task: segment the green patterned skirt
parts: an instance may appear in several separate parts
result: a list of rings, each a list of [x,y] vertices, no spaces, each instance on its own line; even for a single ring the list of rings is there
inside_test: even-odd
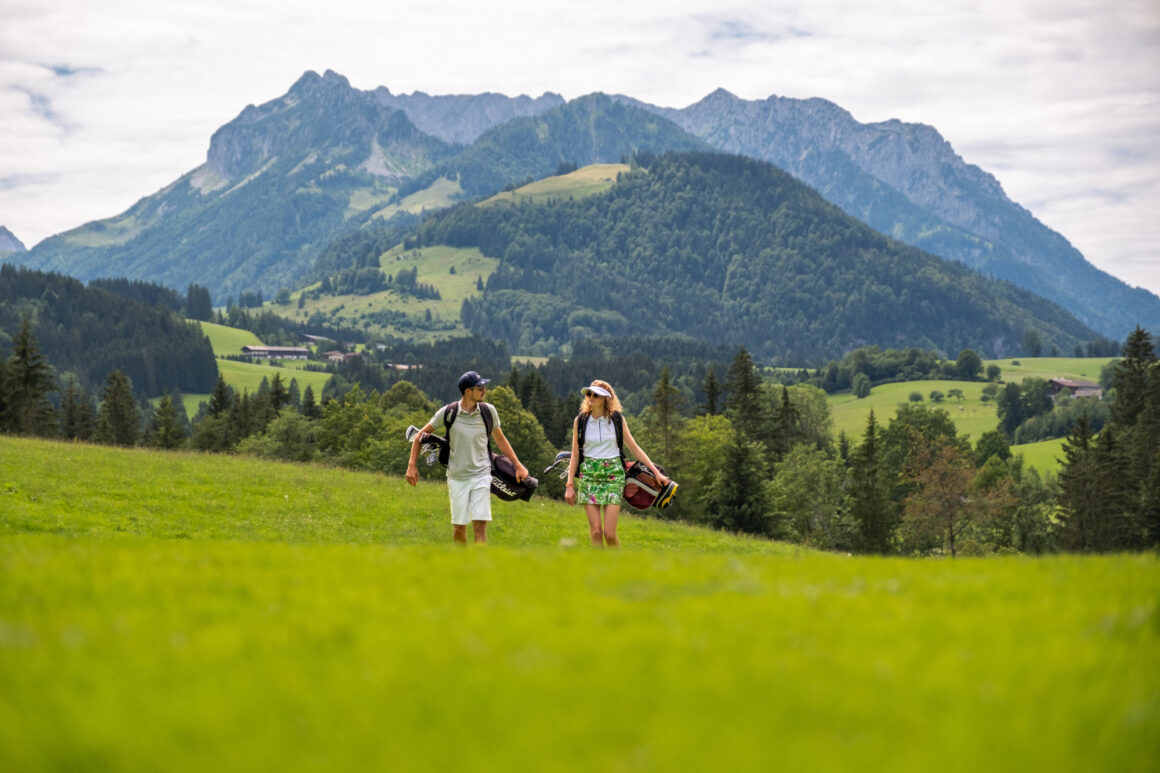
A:
[[[620,458],[604,459],[585,458],[580,465],[577,489],[577,503],[582,504],[607,505],[619,505],[625,484],[625,471]]]

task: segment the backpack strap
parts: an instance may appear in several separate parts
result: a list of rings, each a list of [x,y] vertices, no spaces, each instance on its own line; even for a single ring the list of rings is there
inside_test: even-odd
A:
[[[591,414],[580,413],[577,418],[577,429],[576,433],[578,448],[577,472],[584,459],[584,446],[586,427]],[[623,447],[624,419],[620,411],[613,411],[610,416],[613,422],[616,434],[617,446],[622,463],[626,462]]]
[[[443,410],[443,416],[445,427],[445,432],[446,442],[440,446],[439,455],[439,461],[443,466],[447,466],[449,462],[451,438],[451,434],[450,429],[456,418],[459,410],[459,403],[457,401],[445,406]]]
[[[440,461],[445,467],[449,461],[451,438],[450,430],[459,412],[459,401],[444,406],[443,414],[447,443],[440,448]],[[488,403],[480,402],[478,404],[488,440],[489,447],[494,423],[492,412],[493,408]]]
[[[495,409],[491,405],[485,402],[478,403],[488,440],[490,442],[493,430],[493,416],[492,411]]]
[[[622,464],[625,464],[625,455],[623,449],[624,423],[623,415],[618,411],[613,411],[611,415],[616,432],[617,446]]]
[[[590,414],[580,413],[577,417],[577,426],[576,435],[578,452],[576,466],[577,475],[579,475],[580,467],[584,460],[584,447],[586,427]]]

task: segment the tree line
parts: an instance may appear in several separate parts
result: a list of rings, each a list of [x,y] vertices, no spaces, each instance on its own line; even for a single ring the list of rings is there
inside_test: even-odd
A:
[[[20,328],[23,318],[35,323],[38,346],[66,379],[72,379],[89,391],[98,390],[109,373],[118,369],[131,379],[141,395],[158,395],[177,389],[187,392],[205,392],[211,388],[217,373],[212,347],[197,325],[191,324],[170,306],[185,305],[174,291],[155,285],[111,280],[86,286],[77,280],[60,275],[6,265],[0,267],[0,348],[10,343],[12,333]],[[195,285],[189,295],[201,296]]]
[[[1065,446],[1059,477],[1025,468],[1000,425],[972,443],[958,433],[948,413],[935,406],[903,405],[885,425],[872,412],[860,437],[834,436],[824,390],[808,383],[782,384],[766,378],[745,349],[738,349],[720,376],[715,368],[706,369],[699,402],[691,401],[666,363],[651,386],[648,403],[630,415],[636,437],[681,485],[680,495],[663,516],[834,551],[911,555],[1142,549],[1160,543],[1160,367],[1150,335],[1137,328],[1111,372],[1107,421],[1097,435],[1087,414],[1079,416]],[[363,360],[363,372],[388,374],[376,387],[337,371],[322,398],[276,376],[253,393],[238,394],[219,377],[210,397],[187,428],[179,395],[168,395],[146,410],[134,400],[131,382],[118,370],[110,374],[96,405],[71,383],[57,410],[47,398],[57,386],[26,319],[0,372],[0,431],[107,443],[234,453],[402,474],[410,451],[402,435],[408,425],[422,426],[444,402],[464,361],[449,360],[431,394],[373,361]],[[562,398],[549,384],[552,369],[516,365],[488,393],[503,417],[505,433],[533,473],[548,466],[557,450],[570,445],[570,421],[577,408],[576,377]],[[494,374],[507,352],[497,345],[475,361]],[[540,490],[547,496],[562,496],[562,482],[550,475]],[[416,360],[434,351],[436,345],[409,345]],[[479,343],[459,342],[459,357]],[[383,353],[401,359],[408,354],[397,348]],[[438,476],[436,467],[424,469],[423,475]]]

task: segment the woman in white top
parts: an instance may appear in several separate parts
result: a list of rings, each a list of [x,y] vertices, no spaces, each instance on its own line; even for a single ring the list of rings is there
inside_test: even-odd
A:
[[[591,543],[593,547],[619,547],[616,529],[625,481],[625,471],[622,449],[617,436],[617,424],[621,427],[623,443],[639,461],[645,464],[663,486],[669,482],[634,440],[621,413],[621,406],[611,385],[600,379],[581,390],[584,397],[580,415],[574,420],[572,450],[564,499],[570,504],[583,502],[589,523]],[[584,446],[579,445],[579,429],[583,420],[584,424]]]

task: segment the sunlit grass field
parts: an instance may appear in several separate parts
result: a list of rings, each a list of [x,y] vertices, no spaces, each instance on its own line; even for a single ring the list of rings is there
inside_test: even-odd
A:
[[[431,311],[431,330],[409,329],[405,332],[409,339],[420,341],[467,334],[459,323],[460,309],[465,298],[478,296],[477,281],[486,281],[498,264],[498,260],[483,256],[478,249],[440,246],[429,246],[407,251],[399,245],[383,254],[379,262],[384,273],[393,275],[402,270],[417,269],[417,282],[438,288],[441,299],[422,299],[387,291],[363,295],[326,295],[316,299],[307,299],[298,307],[299,292],[294,293],[292,306],[274,309],[277,314],[302,321],[317,313],[325,314],[335,324],[389,334],[398,334],[396,327],[373,320],[374,313],[386,310],[402,312],[424,325],[426,313]]]
[[[246,330],[204,321],[200,321],[199,324],[204,334],[210,341],[215,356],[241,355],[242,346],[260,346],[264,344],[253,332]]]
[[[1009,383],[1021,383],[1024,378],[1034,377],[1048,379],[1059,377],[1071,378],[1099,383],[1102,367],[1119,358],[1024,358],[1020,357],[1001,360],[986,360],[983,366],[998,365],[1002,370],[1002,381]]]
[[[1012,558],[916,561],[832,555],[625,515],[620,552],[589,550],[581,512],[554,502],[497,503],[488,547],[452,548],[444,486],[311,466],[274,464],[243,458],[120,450],[0,437],[0,770],[758,770],[1154,770],[1160,726],[1160,574],[1155,556]]]
[[[873,408],[879,427],[885,427],[895,415],[899,406],[909,404],[911,392],[918,391],[923,397],[922,405],[937,407],[948,412],[960,434],[967,435],[974,444],[984,432],[996,429],[998,422],[995,401],[982,401],[983,382],[937,381],[915,381],[874,386],[869,397],[858,399],[848,392],[830,395],[828,401],[833,419],[834,436],[844,430],[852,444],[860,443],[865,431],[869,412]],[[1001,382],[1019,384],[1026,378],[1034,377],[1046,379],[1061,377],[1098,382],[1102,368],[1115,358],[1014,358],[1002,360],[986,360],[983,366],[998,365],[1001,369]],[[1033,466],[1042,472],[1059,471],[1062,439],[1011,447],[1013,453],[1022,454],[1028,466]],[[964,400],[945,398],[941,403],[932,403],[930,393],[935,390],[946,393],[955,388],[963,390]]]
[[[867,397],[859,399],[848,391],[829,396],[834,435],[844,430],[851,442],[860,442],[865,432],[870,410],[874,411],[876,420],[880,427],[885,427],[896,414],[899,406],[910,404],[909,395],[917,391],[923,396],[922,405],[935,407],[946,411],[951,417],[960,433],[968,435],[974,443],[985,432],[996,428],[997,421],[994,401],[981,400],[984,383],[961,381],[916,381],[877,385]],[[963,399],[945,398],[939,403],[931,402],[930,393],[936,389],[944,394],[955,388],[963,390]]]
[[[581,168],[568,174],[548,177],[510,191],[506,191],[496,194],[481,202],[479,206],[490,206],[501,202],[542,204],[550,200],[577,199],[607,191],[615,184],[618,174],[630,172],[630,166],[626,164],[593,164]]]
[[[321,398],[323,388],[330,377],[328,373],[304,370],[305,361],[283,360],[279,367],[257,362],[253,363],[218,359],[217,364],[220,376],[239,394],[246,392],[256,394],[264,378],[271,382],[275,375],[279,375],[286,386],[293,380],[297,380],[300,392],[304,392],[308,385],[312,387],[316,397]],[[239,355],[243,346],[264,344],[255,334],[246,330],[200,321],[201,329],[210,340],[215,356]],[[190,393],[183,395],[183,402],[187,415],[191,418],[195,416],[201,403],[209,401],[209,394]]]

